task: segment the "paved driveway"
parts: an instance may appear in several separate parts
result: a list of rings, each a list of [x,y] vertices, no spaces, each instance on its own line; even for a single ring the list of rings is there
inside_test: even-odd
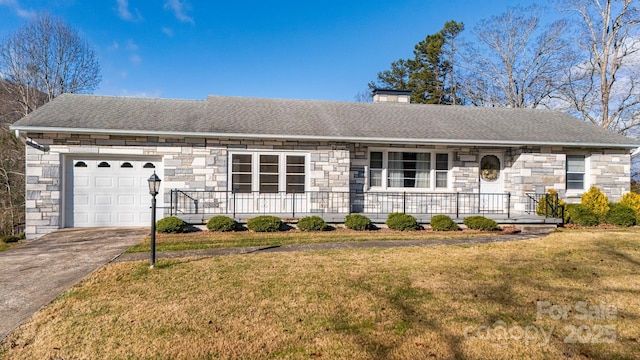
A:
[[[70,287],[100,267],[109,262],[129,247],[139,242],[149,233],[149,229],[141,228],[93,228],[89,229],[65,229],[49,234],[18,247],[0,253],[0,341],[38,310],[52,301]]]

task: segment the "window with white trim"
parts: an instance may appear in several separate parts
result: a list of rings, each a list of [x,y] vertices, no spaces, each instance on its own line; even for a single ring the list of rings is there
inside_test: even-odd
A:
[[[449,185],[450,158],[448,153],[430,152],[413,152],[390,150],[372,150],[369,154],[369,187],[373,189],[410,189],[410,188],[427,190],[434,189],[446,189]]]
[[[300,193],[305,192],[307,175],[307,155],[267,152],[245,152],[230,154],[231,158],[230,172],[231,176],[231,190],[236,193],[247,193],[255,191],[262,193],[276,193],[280,192],[293,193]]]
[[[585,190],[585,185],[586,163],[584,155],[566,155],[566,190]]]

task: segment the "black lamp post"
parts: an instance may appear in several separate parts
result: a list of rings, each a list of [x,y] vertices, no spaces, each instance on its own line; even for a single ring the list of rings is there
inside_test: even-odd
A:
[[[155,242],[156,238],[156,196],[159,192],[161,180],[154,171],[153,175],[148,179],[149,192],[152,196],[152,200],[151,207],[152,211],[151,220],[151,250],[150,267],[153,268],[155,263],[156,255],[156,246]]]

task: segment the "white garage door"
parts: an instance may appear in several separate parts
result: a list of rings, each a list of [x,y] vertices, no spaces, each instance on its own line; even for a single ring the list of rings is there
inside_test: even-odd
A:
[[[66,202],[66,211],[65,222],[67,227],[135,226],[145,226],[150,225],[151,213],[150,209],[151,197],[148,191],[148,184],[147,180],[155,171],[162,179],[161,161],[99,158],[74,158],[67,161]],[[162,206],[162,196],[158,196],[158,206]]]

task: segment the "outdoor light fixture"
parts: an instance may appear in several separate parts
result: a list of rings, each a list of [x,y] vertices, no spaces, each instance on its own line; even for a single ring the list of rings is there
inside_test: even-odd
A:
[[[158,194],[161,181],[161,179],[156,175],[155,170],[154,172],[150,178],[148,179],[149,193],[154,197]]]
[[[154,171],[152,175],[148,180],[149,192],[152,197],[151,210],[152,208],[151,221],[151,242],[150,267],[153,268],[155,263],[156,253],[156,246],[155,242],[156,238],[156,196],[159,192],[161,180]]]

